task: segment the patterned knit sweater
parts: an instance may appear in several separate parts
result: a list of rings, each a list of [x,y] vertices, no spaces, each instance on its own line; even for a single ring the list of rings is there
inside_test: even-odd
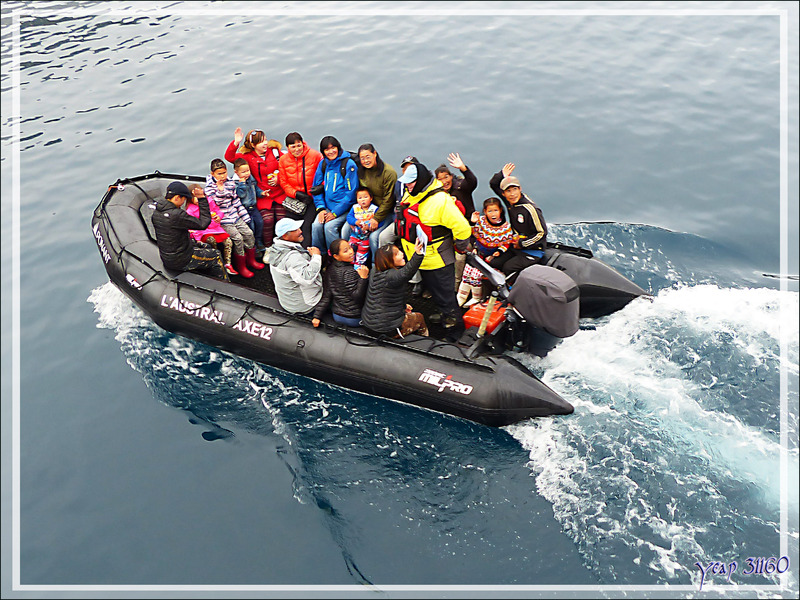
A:
[[[498,250],[504,251],[508,249],[513,243],[515,235],[509,223],[505,220],[499,225],[494,225],[489,221],[485,215],[480,215],[478,222],[473,227],[473,232],[476,242],[476,248],[483,257],[488,256]]]

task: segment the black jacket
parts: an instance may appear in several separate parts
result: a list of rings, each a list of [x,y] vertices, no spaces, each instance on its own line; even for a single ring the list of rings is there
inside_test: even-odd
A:
[[[402,323],[405,317],[406,295],[406,289],[409,281],[417,271],[424,257],[415,252],[410,260],[401,269],[389,269],[379,272],[373,268],[370,276],[366,298],[361,315],[363,326],[377,333],[393,333]]]
[[[157,244],[162,261],[166,268],[181,271],[191,259],[194,246],[193,241],[189,234],[189,230],[204,230],[211,224],[211,217],[207,197],[198,197],[199,217],[191,216],[182,208],[163,198],[158,200],[152,219],[157,239]]]
[[[343,317],[356,319],[360,318],[368,283],[368,279],[362,278],[354,268],[353,264],[335,260],[328,266],[325,274],[323,286],[323,294],[315,309],[313,317],[319,319],[321,318],[332,301],[331,312]]]
[[[509,221],[512,228],[519,237],[521,250],[546,250],[547,227],[541,209],[523,192],[520,199],[512,206],[508,201],[504,201],[509,213]],[[495,174],[490,181],[490,188],[501,198],[505,198],[499,185],[503,178],[502,171]]]
[[[478,185],[478,180],[472,171],[467,167],[463,173],[463,177],[453,177],[452,185],[449,193],[460,201],[465,208],[465,216],[468,220],[476,209],[472,195]]]

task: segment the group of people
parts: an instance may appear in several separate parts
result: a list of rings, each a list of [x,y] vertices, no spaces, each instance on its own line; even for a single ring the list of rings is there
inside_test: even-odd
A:
[[[487,198],[479,211],[472,197],[479,181],[456,152],[432,172],[414,156],[407,156],[400,162],[400,174],[380,157],[373,144],[362,144],[354,157],[332,136],[323,137],[316,152],[295,131],[286,136],[286,149],[257,129],[244,134],[238,127],[223,157],[212,159],[205,186],[171,182],[152,216],[158,245],[165,267],[175,270],[205,270],[225,280],[232,274],[248,278],[264,266],[257,253],[268,263],[280,304],[288,312],[311,317],[315,328],[329,308],[335,321],[346,326],[362,326],[372,333],[396,336],[428,333],[426,321],[405,302],[407,283],[416,283],[435,303],[439,311],[428,318],[448,329],[460,327],[459,309],[481,299],[483,273],[464,263],[467,252],[475,252],[507,276],[509,283],[519,271],[542,260],[546,246],[547,227],[540,208],[522,191],[513,163],[506,164],[488,182],[496,197]],[[234,167],[231,178],[225,160]]]

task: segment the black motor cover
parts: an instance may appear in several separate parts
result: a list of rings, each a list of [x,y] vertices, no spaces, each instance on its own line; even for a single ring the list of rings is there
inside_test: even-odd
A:
[[[579,329],[580,292],[576,283],[569,275],[555,268],[542,265],[533,265],[521,271],[510,291],[509,301],[530,324],[540,328],[552,335],[562,338],[571,336]]]

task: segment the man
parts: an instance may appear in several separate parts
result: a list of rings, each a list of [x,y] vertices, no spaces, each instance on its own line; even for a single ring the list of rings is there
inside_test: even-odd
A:
[[[397,229],[405,256],[410,259],[413,254],[418,230],[422,230],[427,238],[427,249],[419,271],[424,285],[431,294],[441,313],[430,316],[431,323],[441,322],[446,329],[451,329],[461,322],[455,290],[455,251],[464,252],[468,249],[471,232],[470,224],[458,208],[450,194],[444,191],[441,184],[423,164],[414,159],[403,164],[403,174],[398,180],[405,188],[398,212]]]
[[[499,196],[505,199],[508,205],[510,225],[519,238],[513,247],[492,261],[492,267],[502,270],[507,276],[508,282],[513,282],[520,271],[529,266],[539,263],[543,259],[546,246],[547,227],[541,210],[521,189],[519,179],[511,175],[515,167],[514,163],[507,163],[500,172],[496,173],[490,181],[490,187]]]
[[[204,196],[198,198],[199,216],[195,217],[183,210],[182,206],[193,195],[183,182],[175,181],[168,185],[164,198],[157,201],[152,220],[156,235],[157,244],[162,262],[166,268],[176,271],[207,271],[213,276],[225,280],[229,279],[223,265],[219,251],[211,246],[192,240],[188,230],[204,230],[211,224],[211,216],[208,201]]]
[[[270,254],[270,272],[272,276],[279,302],[286,311],[303,316],[311,316],[323,293],[322,262],[320,250],[314,246],[310,246],[306,249],[301,244],[304,238],[302,231],[303,221],[283,218],[275,225],[275,239]]]
[[[304,237],[303,246],[308,247],[311,242],[311,236],[312,224],[316,217],[313,199],[310,193],[317,168],[322,159],[321,153],[309,146],[298,132],[290,132],[285,139],[288,152],[282,155],[279,160],[279,182],[287,197],[299,200],[305,203],[303,220],[304,224],[302,229]],[[283,201],[286,208],[287,203]]]

